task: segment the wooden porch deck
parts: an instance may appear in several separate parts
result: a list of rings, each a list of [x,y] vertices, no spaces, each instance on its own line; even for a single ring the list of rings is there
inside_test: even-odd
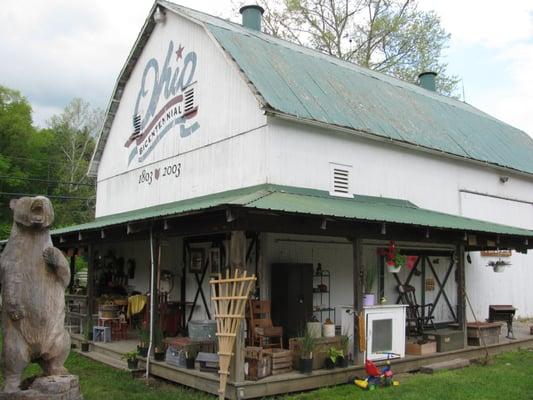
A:
[[[364,365],[329,370],[323,369],[314,371],[310,374],[301,374],[297,371],[265,378],[258,381],[228,382],[226,393],[227,399],[248,399],[309,390],[351,382],[357,376],[365,377]],[[151,375],[173,382],[216,395],[218,388],[218,374],[210,373],[174,367],[164,362],[151,361]],[[422,356],[407,356],[402,359],[392,361],[392,366],[395,373],[403,373],[417,370],[424,365],[458,358],[477,359],[485,355],[484,347],[468,346],[465,349],[442,353],[438,353]],[[121,355],[136,348],[137,340],[127,340],[108,343],[91,343],[91,352],[82,354],[116,368]],[[529,325],[515,323],[514,330],[516,340],[508,340],[503,334],[500,338],[500,343],[488,346],[489,355],[493,355],[522,348],[533,348],[533,337],[529,332]],[[78,345],[81,341],[81,337],[73,334],[72,341]],[[145,368],[145,360],[141,359],[139,368]],[[506,333],[506,327],[501,330]]]

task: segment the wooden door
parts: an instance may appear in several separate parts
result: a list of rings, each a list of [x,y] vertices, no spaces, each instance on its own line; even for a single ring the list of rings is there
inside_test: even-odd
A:
[[[298,336],[302,332],[305,327],[305,323],[311,319],[313,313],[312,306],[313,264],[272,264],[271,286],[272,319],[275,326],[283,326],[285,339]]]

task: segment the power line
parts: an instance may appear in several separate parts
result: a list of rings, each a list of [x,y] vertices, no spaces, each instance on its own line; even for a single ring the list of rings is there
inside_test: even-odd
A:
[[[59,164],[64,165],[69,164],[68,162],[64,161],[52,161],[44,159],[39,159],[27,157],[13,156],[8,155],[4,154],[0,154],[0,157],[3,157],[11,159],[20,160],[30,161],[43,163],[52,164]]]
[[[81,197],[73,196],[51,195],[46,195],[46,197],[53,198],[63,199],[68,200],[94,200],[94,197]],[[43,194],[20,193],[0,192],[0,196],[26,196],[30,197],[39,196]]]
[[[4,179],[28,181],[40,182],[45,183],[50,183],[63,184],[77,186],[88,186],[92,187],[96,186],[95,184],[87,183],[76,183],[64,181],[52,180],[45,179],[39,178],[28,178],[20,177],[5,175],[0,175],[0,179]]]

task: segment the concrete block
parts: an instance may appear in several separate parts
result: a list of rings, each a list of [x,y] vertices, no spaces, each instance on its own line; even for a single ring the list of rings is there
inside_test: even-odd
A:
[[[457,358],[459,359],[455,359],[447,361],[436,363],[421,367],[420,372],[428,374],[433,374],[434,372],[446,370],[458,369],[466,367],[470,365],[470,361],[466,359]]]

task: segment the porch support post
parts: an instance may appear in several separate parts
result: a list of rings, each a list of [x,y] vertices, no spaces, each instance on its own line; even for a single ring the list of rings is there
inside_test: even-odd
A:
[[[87,295],[85,327],[88,327],[89,330],[92,330],[92,316],[94,312],[93,308],[94,300],[94,287],[95,265],[94,247],[92,244],[88,244],[87,247],[88,262],[87,267],[87,276],[86,295]],[[89,335],[89,331],[84,334]]]
[[[245,343],[244,336],[244,321],[241,321],[240,327],[237,331],[235,340],[234,355],[231,360],[230,367],[230,380],[234,382],[244,382],[244,349]],[[246,237],[244,231],[232,231],[230,242],[230,265],[232,273],[235,269],[246,270]]]
[[[467,329],[466,322],[467,324],[466,307],[466,297],[465,274],[465,249],[464,244],[459,244],[456,246],[457,268],[457,316],[459,327],[459,329],[463,331],[463,342],[465,348],[467,344]]]
[[[363,256],[362,251],[363,247],[361,238],[357,237],[352,240],[353,246],[353,303],[355,312],[354,319],[353,339],[354,343],[354,359],[355,365],[360,365],[364,364],[364,354],[365,348],[361,348],[359,339],[360,335],[359,330],[358,317],[364,315],[362,314],[363,308],[362,303],[363,291],[363,275],[364,273],[362,260]],[[362,335],[367,334],[364,331]]]
[[[75,280],[76,266],[75,268],[76,262],[76,251],[74,251],[74,252],[70,257],[69,262],[70,274],[70,280],[68,288],[68,293],[72,295],[72,290]]]

